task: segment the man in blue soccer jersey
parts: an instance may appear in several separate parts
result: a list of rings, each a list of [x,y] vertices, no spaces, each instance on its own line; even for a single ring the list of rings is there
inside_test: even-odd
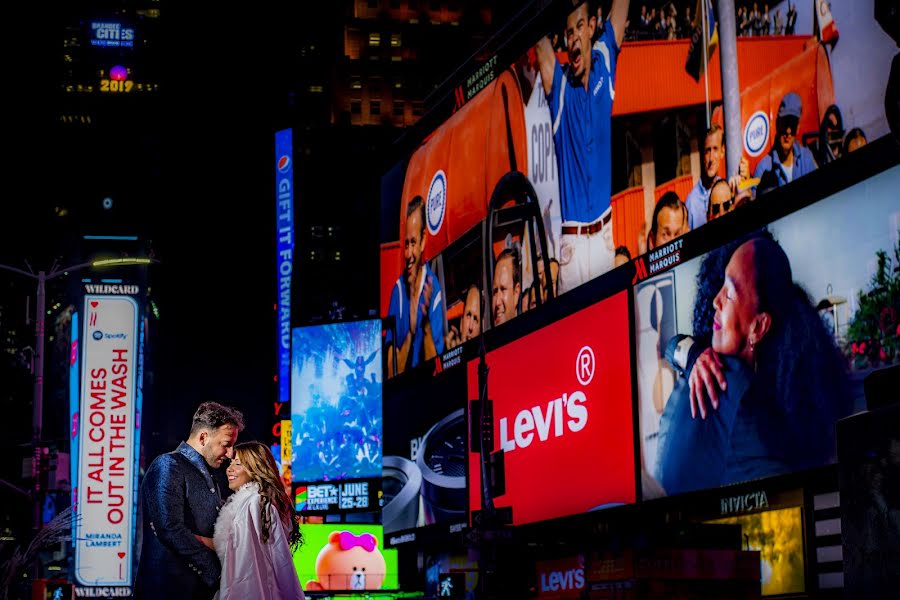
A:
[[[424,260],[425,236],[425,206],[422,198],[418,195],[408,204],[404,243],[405,270],[392,288],[388,316],[394,318],[394,328],[388,327],[386,336],[388,377],[393,376],[432,358],[444,351],[444,313],[441,287],[438,279]],[[396,355],[396,373],[394,371]]]
[[[538,42],[536,49],[543,87],[549,106],[560,179],[561,215],[562,219],[560,254],[560,286],[564,292],[613,268],[615,254],[611,218],[611,114],[614,95],[615,72],[629,7],[629,0],[613,0],[608,19],[593,48],[591,42],[598,24],[585,1],[567,17],[565,33],[569,61],[565,70],[558,62],[549,39],[545,37]]]

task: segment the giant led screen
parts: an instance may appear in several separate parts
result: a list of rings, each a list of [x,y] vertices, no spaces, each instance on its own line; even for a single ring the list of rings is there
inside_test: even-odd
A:
[[[298,511],[331,511],[377,509],[377,494],[382,472],[381,327],[378,319],[297,328],[292,331],[291,402],[292,446],[292,472]]]
[[[300,528],[303,538],[303,544],[293,552],[293,560],[302,588],[307,592],[334,592],[390,590],[398,590],[398,560],[397,549],[384,549],[382,527],[375,524],[302,524]]]
[[[494,506],[511,509],[513,525],[523,524],[636,501],[630,360],[629,295],[623,291],[487,354],[488,377],[487,398],[491,403],[492,446],[486,450],[504,453],[505,491],[494,498]],[[473,511],[481,509],[480,453],[474,451],[470,440],[469,467],[469,502]],[[470,399],[479,399],[478,359],[468,363],[468,390]]]
[[[865,408],[861,382],[869,372],[897,362],[900,345],[900,280],[897,269],[900,264],[900,167],[894,167],[688,261],[690,240],[675,240],[639,264],[637,277],[650,275],[634,286],[637,387],[643,496],[649,499],[814,468],[836,461],[835,421]],[[653,274],[654,269],[672,258],[684,261],[664,273]],[[728,219],[737,225],[738,214]]]
[[[707,521],[711,524],[741,525],[742,549],[760,552],[761,591],[763,596],[805,593],[805,559],[802,510],[799,506],[763,511],[745,515],[733,516]]]
[[[385,385],[384,416],[384,467],[382,521],[389,542],[393,544],[408,538],[396,533],[425,526],[442,526],[444,533],[466,524],[468,515],[467,460],[466,451],[467,425],[465,409],[467,402],[465,370],[451,369],[439,375],[421,374],[413,381],[396,384],[392,381]]]
[[[737,58],[740,132],[724,131],[719,14],[708,2],[705,19],[651,18],[637,2],[616,1],[565,7],[555,2],[545,14],[547,35],[529,41],[528,48],[500,52],[469,70],[456,90],[454,112],[394,167],[382,181],[381,314],[385,319],[384,359],[386,378],[443,357],[484,330],[503,325],[631,259],[807,176],[888,132],[883,109],[884,90],[896,46],[875,21],[872,0],[832,3],[830,10],[812,11],[812,3],[794,3],[790,28],[786,24],[787,4],[773,5],[766,30],[745,27],[746,15],[738,14]],[[741,143],[741,164],[732,167],[736,178],[726,179],[725,139],[729,133]]]

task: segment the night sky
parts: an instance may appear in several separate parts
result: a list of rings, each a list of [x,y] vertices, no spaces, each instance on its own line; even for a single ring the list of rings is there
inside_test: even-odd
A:
[[[272,9],[243,6],[240,10],[214,16],[174,3],[162,6],[164,35],[156,43],[162,93],[153,101],[114,111],[101,129],[62,128],[56,124],[60,100],[55,77],[60,68],[59,33],[64,18],[37,14],[38,8],[16,7],[9,22],[23,24],[3,42],[11,63],[8,81],[15,90],[4,124],[6,195],[0,206],[0,262],[21,267],[28,258],[35,268],[47,267],[56,255],[67,265],[79,253],[78,236],[85,234],[137,234],[152,240],[153,251],[162,264],[151,269],[150,284],[161,314],[150,330],[151,361],[155,361],[145,409],[144,434],[148,459],[186,437],[192,412],[201,401],[214,400],[237,406],[246,413],[248,427],[243,439],[268,439],[274,394],[275,340],[273,303],[275,299],[273,133],[285,124],[278,122],[284,39]],[[65,430],[65,423],[45,409],[45,431]],[[30,430],[31,406],[15,412],[16,426]],[[113,211],[103,211],[100,202],[107,193],[116,199]],[[67,207],[68,217],[55,217],[55,206]]]

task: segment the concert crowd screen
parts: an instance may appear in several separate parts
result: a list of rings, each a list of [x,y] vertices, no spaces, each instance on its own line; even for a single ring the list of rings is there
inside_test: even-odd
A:
[[[328,512],[376,510],[382,470],[382,395],[381,328],[378,319],[296,328],[292,331],[292,394],[291,409],[292,431],[292,470],[297,511],[305,512]]]

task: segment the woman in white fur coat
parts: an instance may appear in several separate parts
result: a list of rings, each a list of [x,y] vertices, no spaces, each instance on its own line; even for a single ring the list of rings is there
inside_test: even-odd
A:
[[[268,447],[258,442],[247,442],[235,446],[233,459],[227,470],[229,488],[235,492],[223,506],[215,524],[214,539],[204,538],[203,543],[213,542],[222,566],[220,587],[215,600],[306,600],[293,563],[291,550],[302,543],[294,508],[282,484],[275,461]]]

